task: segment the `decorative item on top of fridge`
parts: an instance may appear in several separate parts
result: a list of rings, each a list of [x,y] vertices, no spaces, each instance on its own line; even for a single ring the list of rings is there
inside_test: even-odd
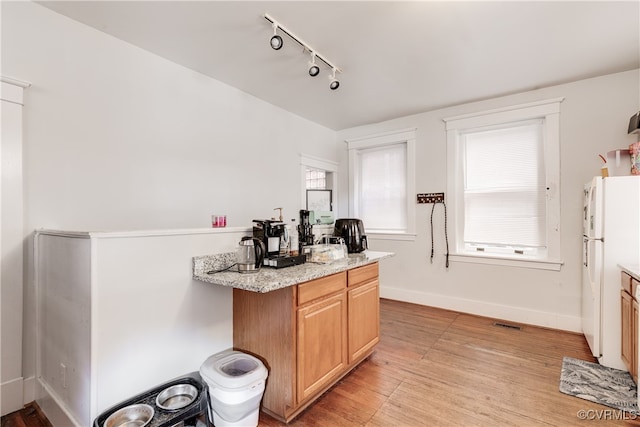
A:
[[[621,148],[607,152],[604,156],[600,154],[599,155],[603,162],[601,173],[601,177],[617,176],[640,175],[640,111],[631,117],[629,122],[628,131],[629,135],[634,134],[638,135],[638,141],[629,145],[628,148]]]
[[[630,144],[629,148],[631,164],[631,175],[640,175],[640,110],[630,118],[628,129],[628,134],[634,134],[638,135],[638,141],[632,144]]]
[[[611,176],[627,176],[640,174],[637,167],[640,167],[638,155],[638,149],[640,149],[640,144],[637,144],[635,155],[636,157],[636,164],[634,168],[634,153],[633,149],[634,143],[627,148],[621,148],[607,152],[604,156],[599,154],[600,159],[604,162],[601,168],[601,176],[604,178]]]
[[[599,153],[599,156],[603,162],[601,170],[601,177],[616,176],[627,176],[631,174],[631,165],[629,149],[625,148],[621,148],[607,152],[604,156]]]
[[[631,175],[640,175],[640,141],[630,145],[629,148],[631,164]]]
[[[630,118],[628,129],[628,134],[639,134],[640,136],[640,111],[639,111]]]

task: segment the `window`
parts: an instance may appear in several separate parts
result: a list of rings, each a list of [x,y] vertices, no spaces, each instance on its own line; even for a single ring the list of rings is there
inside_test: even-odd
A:
[[[545,181],[542,131],[542,121],[537,121],[532,123],[516,123],[493,130],[478,130],[463,133],[461,143],[464,160],[464,228],[463,237],[465,250],[536,255],[546,249]]]
[[[331,190],[329,201],[331,208],[330,210],[337,211],[337,195],[338,163],[336,162],[320,158],[305,154],[300,154],[301,178],[301,196],[300,209],[306,209],[308,201],[308,190],[316,195],[320,194],[319,190]]]
[[[355,139],[348,141],[350,168],[350,216],[362,219],[368,234],[386,235],[391,238],[396,238],[400,235],[410,235],[415,232],[415,213],[411,198],[414,191],[414,169],[413,162],[415,150],[415,129],[401,131]]]
[[[306,170],[306,176],[305,180],[306,184],[306,189],[322,189],[322,190],[326,189],[326,176],[327,172],[325,170],[308,168]]]
[[[407,230],[406,201],[407,197],[406,186],[406,142],[393,145],[360,150],[357,152],[359,192],[358,215],[364,219],[370,229],[386,230],[398,232]]]
[[[454,246],[451,260],[516,265],[537,268],[560,270],[559,211],[559,106],[561,98],[478,114],[445,119],[447,125],[449,210],[452,217],[450,235]]]

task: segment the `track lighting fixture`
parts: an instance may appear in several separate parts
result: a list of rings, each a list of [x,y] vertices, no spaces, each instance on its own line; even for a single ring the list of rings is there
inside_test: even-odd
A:
[[[310,66],[308,71],[310,76],[314,77],[318,75],[320,73],[320,69],[318,65],[317,66],[315,60],[316,54],[312,52],[312,60],[313,61],[309,62],[309,66]]]
[[[265,13],[264,18],[272,24],[274,34],[273,35],[270,40],[271,47],[275,50],[281,49],[283,45],[283,39],[278,33],[278,29],[282,35],[284,34],[303,47],[303,51],[311,54],[311,60],[309,63],[308,74],[313,77],[317,76],[320,72],[320,67],[316,60],[317,59],[325,65],[332,72],[329,76],[330,84],[329,86],[331,90],[337,90],[340,84],[336,77],[336,73],[342,73],[342,70],[329,61],[326,57],[324,57],[302,40],[280,24],[273,18]]]
[[[272,26],[273,26],[274,35],[271,37],[270,42],[271,47],[275,50],[277,50],[281,49],[283,45],[283,41],[281,37],[277,34],[278,24],[274,22]]]
[[[336,70],[337,69],[333,68],[332,73],[333,74],[329,75],[330,84],[329,86],[331,90],[335,90],[339,88],[340,83],[336,78]]]

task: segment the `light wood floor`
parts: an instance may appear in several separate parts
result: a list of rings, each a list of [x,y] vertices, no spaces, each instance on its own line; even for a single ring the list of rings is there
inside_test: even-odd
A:
[[[618,418],[620,414],[603,406],[562,394],[558,390],[562,358],[566,356],[592,361],[585,338],[581,335],[521,325],[521,331],[494,326],[490,319],[388,300],[381,300],[381,341],[372,355],[292,422],[291,426],[372,426],[397,427],[408,426],[622,426],[631,424]],[[2,418],[2,427],[42,427],[38,417],[25,415],[27,409]],[[268,427],[285,425],[262,413],[259,425]],[[580,420],[577,413],[585,410],[591,419]]]
[[[606,407],[559,393],[558,388],[563,355],[594,362],[583,335],[521,325],[521,330],[493,326],[496,320],[416,305],[386,300],[381,300],[381,340],[373,355],[289,424],[295,426],[537,426],[606,426],[631,424],[619,418],[621,414]],[[275,426],[284,425],[261,413],[260,426]],[[588,411],[589,420],[580,420],[577,413],[582,410]]]

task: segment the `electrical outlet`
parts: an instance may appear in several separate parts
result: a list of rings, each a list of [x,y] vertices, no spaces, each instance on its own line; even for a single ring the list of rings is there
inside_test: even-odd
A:
[[[417,196],[417,203],[420,204],[424,204],[443,203],[444,201],[444,194],[443,192],[441,193],[418,193]]]

